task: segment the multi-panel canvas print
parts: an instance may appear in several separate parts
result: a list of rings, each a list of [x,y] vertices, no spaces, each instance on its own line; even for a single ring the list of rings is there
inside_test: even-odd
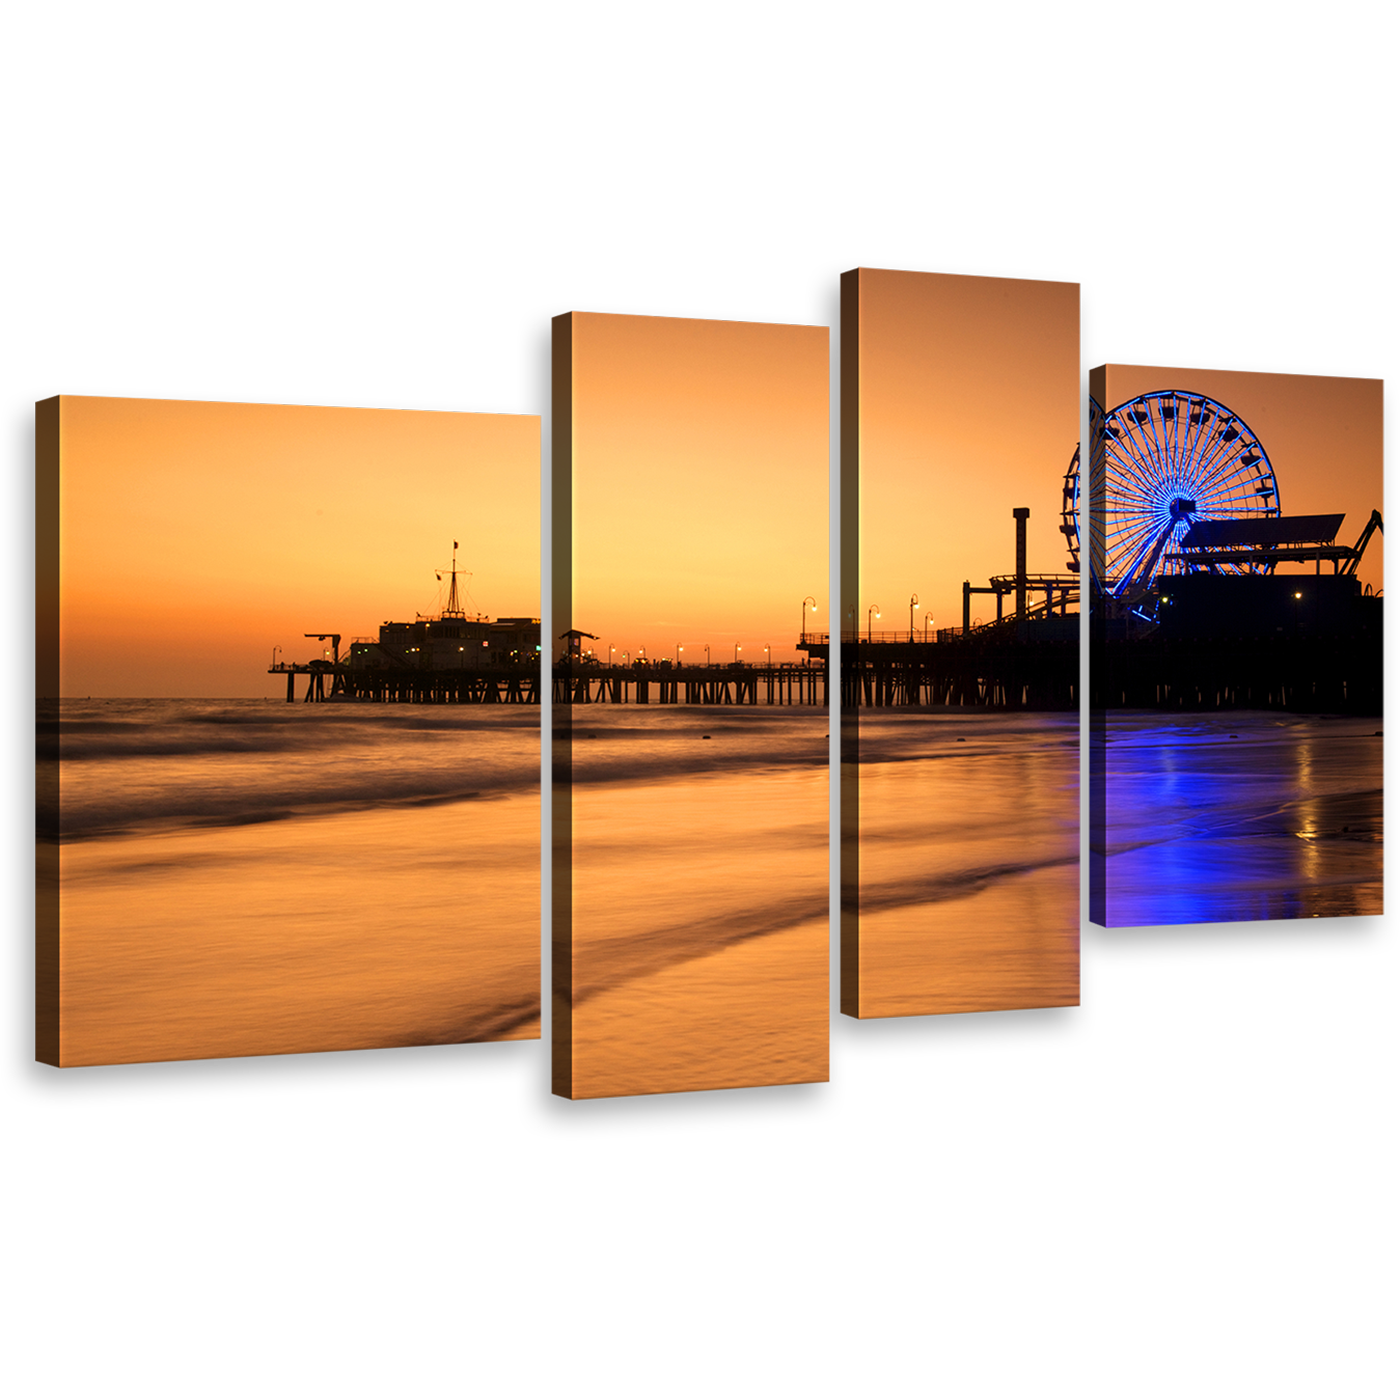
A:
[[[539,421],[538,417],[62,397],[37,405],[38,787],[37,1056],[50,1064],[79,1065],[538,1037],[539,1031]]]
[[[1080,583],[1077,514],[1079,459],[1078,284],[859,269],[843,275],[841,305],[842,640],[841,1009],[852,1016],[873,1017],[1074,1005],[1079,999],[1078,752]]]
[[[820,1081],[828,1076],[829,991],[827,591],[828,565],[828,331],[814,327],[576,313],[555,319],[553,379],[553,862],[552,1023],[554,1092],[574,1098]]]
[[[1090,918],[1109,927],[1375,914],[1382,913],[1382,382],[1377,380],[1109,365],[1091,371]]]
[[[807,1085],[784,1102],[812,1105],[811,1086],[833,1084],[833,1011],[884,1025],[840,1025],[853,1082],[886,1083],[881,1038],[1002,1026],[966,1017],[899,1029],[892,1019],[1079,1006],[1079,869],[1081,290],[1075,264],[1028,278],[827,264],[755,271],[734,314],[525,310],[520,374],[455,385],[481,413],[62,395],[39,404],[35,446],[60,485],[56,695],[38,700],[36,1058],[51,1065],[151,1064],[539,1039],[539,1095],[585,1101]],[[629,1110],[560,1108],[577,1122]]]

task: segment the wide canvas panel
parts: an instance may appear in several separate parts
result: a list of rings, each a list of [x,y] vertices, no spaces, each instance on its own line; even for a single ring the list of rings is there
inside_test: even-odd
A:
[[[538,417],[66,397],[38,405],[38,792],[37,1055],[51,1064],[76,1065],[539,1037],[539,421]]]
[[[874,1017],[1075,1005],[1079,997],[1078,752],[1080,587],[1077,525],[1079,400],[1077,284],[858,269],[842,278],[841,327],[842,619],[841,1008],[851,1016]]]
[[[1373,380],[1109,364],[1091,371],[1090,918],[1108,927],[1376,914],[1382,913],[1383,525],[1382,382]]]
[[[828,332],[815,327],[573,313],[554,322],[553,415],[553,864],[552,1019],[554,1092],[574,1098],[818,1081],[828,1076],[829,958],[827,635],[828,519]]]

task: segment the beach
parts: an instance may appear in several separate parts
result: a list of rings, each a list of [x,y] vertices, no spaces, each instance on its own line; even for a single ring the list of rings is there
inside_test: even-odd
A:
[[[487,714],[463,707],[306,705],[266,701],[62,701],[60,733],[40,736],[40,758],[62,752],[57,822],[60,901],[62,1063],[75,1065],[528,1038],[539,1035],[539,711],[517,706]]]

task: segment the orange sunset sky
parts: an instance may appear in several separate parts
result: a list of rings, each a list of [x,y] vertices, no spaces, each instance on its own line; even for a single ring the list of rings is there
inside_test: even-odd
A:
[[[274,645],[283,648],[278,660],[304,661],[321,654],[322,644],[301,635],[315,628],[342,633],[342,652],[354,637],[377,637],[379,623],[438,611],[446,594],[434,574],[451,563],[453,539],[460,541],[458,569],[469,570],[467,607],[493,616],[539,616],[539,418],[530,416],[70,397],[61,400],[61,687],[63,696],[282,698],[286,681],[267,674]]]
[[[803,597],[816,597],[818,613],[807,612],[809,631],[828,628],[829,359],[828,330],[818,327],[576,313],[572,318],[574,625],[599,637],[590,646],[621,663],[624,651],[665,658],[703,666],[708,643],[714,665],[738,659],[762,664],[768,644],[778,662],[796,660]]]
[[[865,634],[871,604],[881,605],[874,630],[908,630],[911,594],[917,594],[916,631],[931,612],[931,628],[962,625],[962,581],[985,587],[989,576],[1015,572],[1015,507],[1029,506],[1027,567],[1032,572],[1066,574],[1067,548],[1060,530],[1063,481],[1079,438],[1079,289],[1077,284],[863,269],[859,270],[861,565],[857,629]],[[995,617],[995,599],[973,595],[972,619]]]
[[[1345,514],[1336,543],[1354,545],[1373,509],[1383,509],[1382,380],[1136,366],[1110,365],[1106,366],[1107,410],[1142,394],[1160,390],[1195,391],[1217,400],[1242,418],[1262,444],[1276,475],[1279,507],[1284,515]],[[1380,592],[1383,579],[1383,539],[1379,531],[1369,543],[1356,577]],[[1279,572],[1312,571],[1315,566],[1282,565]]]

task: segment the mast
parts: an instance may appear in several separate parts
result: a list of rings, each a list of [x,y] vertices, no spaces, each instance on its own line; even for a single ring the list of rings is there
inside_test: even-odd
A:
[[[459,542],[454,540],[449,592],[446,606],[442,615],[448,617],[465,618],[465,614],[460,604],[457,579],[458,573],[456,561]]]

